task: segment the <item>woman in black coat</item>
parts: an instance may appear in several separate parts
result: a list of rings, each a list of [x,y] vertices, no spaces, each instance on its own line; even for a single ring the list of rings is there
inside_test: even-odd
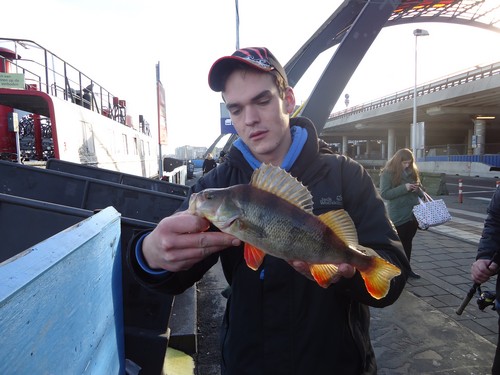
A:
[[[213,157],[211,153],[209,153],[205,159],[202,166],[203,175],[204,175],[209,172],[217,166],[217,164]]]

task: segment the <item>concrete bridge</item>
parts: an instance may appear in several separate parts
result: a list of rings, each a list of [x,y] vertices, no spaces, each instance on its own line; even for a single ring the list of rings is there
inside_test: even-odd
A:
[[[490,167],[500,167],[500,161],[496,155],[500,152],[500,62],[485,66],[477,67],[459,74],[443,78],[417,87],[417,118],[422,122],[425,142],[416,150],[420,166],[429,171],[446,172],[435,170],[437,161],[442,168],[445,162],[452,172],[464,172],[479,173],[479,164],[474,172],[464,164],[449,165],[448,162],[459,163],[475,162],[488,165],[481,172],[489,172]],[[351,107],[339,112],[333,113],[327,121],[321,135],[326,141],[335,145],[339,151],[361,160],[370,160],[372,164],[380,164],[392,156],[397,149],[404,147],[411,148],[411,131],[413,108],[414,88],[410,88],[358,106]]]

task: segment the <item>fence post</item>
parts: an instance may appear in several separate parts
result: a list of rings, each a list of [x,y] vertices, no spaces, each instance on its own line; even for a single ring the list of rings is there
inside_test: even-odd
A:
[[[458,192],[458,203],[463,203],[463,192],[462,188],[463,184],[462,183],[462,179],[459,179],[458,182],[459,189]]]
[[[440,182],[438,190],[436,195],[449,195],[449,194],[446,183],[446,175],[445,173],[441,173],[440,178]]]

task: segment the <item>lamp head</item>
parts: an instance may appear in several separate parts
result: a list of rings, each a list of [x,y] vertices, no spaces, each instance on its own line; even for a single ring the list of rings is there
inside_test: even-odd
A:
[[[428,36],[429,34],[429,32],[427,30],[423,29],[415,29],[413,32],[414,36]]]

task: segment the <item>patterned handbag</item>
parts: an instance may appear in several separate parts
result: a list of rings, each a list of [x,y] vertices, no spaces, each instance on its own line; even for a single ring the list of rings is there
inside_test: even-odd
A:
[[[420,203],[413,208],[413,213],[418,223],[419,228],[424,230],[430,228],[428,227],[437,226],[443,224],[451,220],[451,216],[447,208],[445,202],[441,199],[435,200],[428,194],[424,192],[424,199],[419,198]]]

